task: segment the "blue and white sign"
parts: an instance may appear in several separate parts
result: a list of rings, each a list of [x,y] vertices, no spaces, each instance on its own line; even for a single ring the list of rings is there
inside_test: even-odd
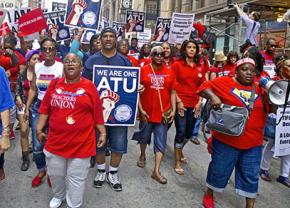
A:
[[[93,29],[97,30],[98,28],[100,16],[100,11],[102,0],[68,0],[65,18],[65,25],[75,27],[81,27],[89,29]]]
[[[95,65],[93,73],[93,81],[96,86],[103,104],[103,113],[105,124],[109,126],[134,126],[136,121],[138,102],[138,89],[140,77],[140,68],[136,67],[110,66],[99,65]]]
[[[64,25],[64,19],[65,11],[58,11],[56,12],[50,12],[44,13],[44,16],[46,19],[48,27],[48,32],[50,36],[54,39],[59,42],[60,41],[70,39],[70,32],[68,27]]]
[[[53,12],[58,11],[64,11],[66,8],[66,4],[64,3],[56,2],[52,2],[52,10]]]
[[[117,34],[117,36],[118,40],[122,39],[123,35],[125,31],[125,25],[127,24],[113,21],[112,24],[112,28],[116,30]]]
[[[97,31],[95,30],[91,30],[87,29],[89,30],[85,30],[83,34],[81,39],[81,43],[88,44],[89,44],[92,37],[92,36],[97,34]]]
[[[154,41],[161,42],[166,42],[168,40],[169,36],[170,26],[171,22],[171,18],[164,18],[158,17],[156,23],[156,25],[154,33]]]

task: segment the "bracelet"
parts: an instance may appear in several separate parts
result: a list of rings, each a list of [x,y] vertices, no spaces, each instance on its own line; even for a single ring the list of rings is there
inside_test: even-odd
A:
[[[2,131],[3,133],[4,131],[7,132],[9,135],[10,131],[10,128],[11,127],[7,126],[3,128]]]
[[[102,136],[106,136],[108,134],[104,133],[101,133],[98,135]]]

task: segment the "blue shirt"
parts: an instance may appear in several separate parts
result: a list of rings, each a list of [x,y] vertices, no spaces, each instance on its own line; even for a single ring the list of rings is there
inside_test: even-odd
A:
[[[243,15],[242,17],[241,15],[241,18],[244,22],[246,26],[246,33],[245,40],[249,39],[250,41],[253,45],[257,45],[256,39],[256,35],[258,34],[260,26],[260,23],[258,22],[256,22],[248,17],[247,15]]]
[[[83,71],[82,76],[90,80],[92,80],[93,76],[93,66],[96,65],[103,65],[122,66],[132,66],[131,63],[127,57],[123,55],[118,52],[112,57],[109,58],[103,55],[100,50],[100,52],[98,52],[92,56],[91,55],[85,63],[85,67]]]
[[[4,69],[0,66],[0,112],[2,112],[13,107],[14,105],[14,101],[12,97],[9,85],[9,82],[5,73]]]

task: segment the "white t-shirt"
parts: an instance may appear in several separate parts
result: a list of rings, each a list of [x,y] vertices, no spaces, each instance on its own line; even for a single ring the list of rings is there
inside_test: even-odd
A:
[[[42,100],[49,85],[52,79],[59,78],[63,76],[63,64],[59,62],[55,61],[55,63],[51,66],[44,66],[44,61],[40,63],[37,63],[35,66],[36,82],[36,86],[38,90],[38,99],[41,100]]]

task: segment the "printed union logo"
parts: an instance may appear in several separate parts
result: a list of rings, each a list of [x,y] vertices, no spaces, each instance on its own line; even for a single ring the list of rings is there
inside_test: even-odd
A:
[[[120,105],[115,109],[114,113],[114,117],[115,117],[117,121],[121,122],[125,122],[129,120],[132,116],[132,108],[130,106],[123,104],[121,105]]]
[[[87,13],[86,11],[83,17],[83,23],[86,25],[91,26],[95,24],[96,22],[96,20],[97,18],[95,13],[91,11],[87,11]]]
[[[64,29],[61,29],[59,32],[59,37],[62,38],[66,38],[68,36],[68,32]]]
[[[217,120],[216,123],[220,125],[224,125],[224,120],[221,118]]]

